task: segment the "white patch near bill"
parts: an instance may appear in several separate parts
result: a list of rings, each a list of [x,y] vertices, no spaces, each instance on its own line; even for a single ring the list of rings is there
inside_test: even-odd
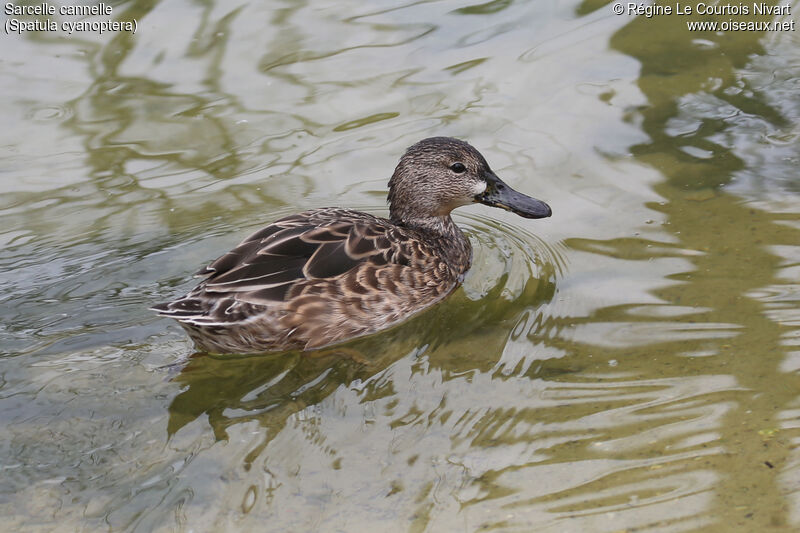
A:
[[[488,184],[484,181],[480,181],[476,183],[475,184],[473,188],[473,195],[476,196],[483,193],[486,189]]]

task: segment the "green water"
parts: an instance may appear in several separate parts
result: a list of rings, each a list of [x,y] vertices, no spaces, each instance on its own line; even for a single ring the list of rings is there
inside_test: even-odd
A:
[[[113,19],[138,21],[138,32],[0,34],[0,146],[0,531],[795,531],[800,521],[800,31],[689,32],[686,16],[618,17],[605,2],[281,2],[113,2]],[[483,205],[461,209],[456,219],[474,242],[475,262],[462,288],[442,303],[398,327],[348,344],[352,358],[337,354],[216,357],[195,354],[179,326],[146,310],[193,287],[190,275],[259,227],[285,214],[312,207],[339,205],[385,214],[385,183],[404,148],[432,134],[469,139],[510,186],[550,203],[554,217],[532,222]],[[776,21],[797,21],[797,1]]]

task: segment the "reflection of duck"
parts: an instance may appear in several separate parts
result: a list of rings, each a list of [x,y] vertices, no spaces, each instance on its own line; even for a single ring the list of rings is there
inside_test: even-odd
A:
[[[562,327],[560,318],[530,313],[553,298],[556,286],[552,279],[531,277],[517,291],[510,291],[506,274],[493,279],[494,284],[482,298],[472,299],[464,291],[452,295],[452,305],[431,308],[380,335],[366,336],[347,344],[343,350],[320,350],[309,356],[297,352],[240,356],[209,356],[198,354],[179,364],[180,372],[172,378],[181,391],[170,402],[167,429],[170,436],[199,419],[205,419],[218,439],[228,439],[230,427],[255,421],[267,430],[263,441],[245,461],[249,464],[281,430],[292,416],[308,407],[322,404],[331,394],[348,388],[360,389],[364,403],[405,388],[395,382],[409,379],[408,368],[412,367],[421,373],[441,373],[443,381],[479,373],[491,375],[502,361],[502,354],[511,337],[524,334],[537,341],[551,337],[555,328]],[[552,361],[542,360],[530,367],[536,379],[573,370],[571,361],[556,359]],[[396,371],[384,372],[402,359],[409,359]],[[545,261],[543,269],[552,274],[553,264]],[[361,357],[346,357],[357,353]],[[535,359],[535,348],[530,356]]]
[[[405,152],[389,182],[390,220],[368,214],[339,208],[315,209],[281,219],[245,239],[240,245],[197,273],[206,278],[185,297],[153,307],[159,314],[177,319],[201,350],[217,353],[236,353],[317,348],[373,332],[403,320],[442,299],[460,283],[471,262],[471,244],[449,216],[454,208],[476,202],[507,209],[527,218],[550,217],[551,211],[547,204],[514,191],[494,174],[481,154],[466,142],[442,136],[419,141]]]

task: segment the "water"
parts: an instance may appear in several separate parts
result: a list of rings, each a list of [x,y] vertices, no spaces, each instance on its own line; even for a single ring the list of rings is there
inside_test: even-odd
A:
[[[138,33],[1,35],[2,159],[0,170],[0,504],[4,530],[113,531],[438,531],[789,531],[799,528],[800,270],[800,51],[798,32],[687,32],[685,16],[616,17],[603,2],[492,2],[467,6],[443,2],[194,3],[177,1],[113,3],[114,17],[138,20]],[[441,304],[394,329],[350,343],[352,357],[290,354],[229,357],[196,356],[179,327],[146,309],[191,287],[190,274],[272,219],[301,209],[335,204],[385,214],[385,183],[405,146],[430,135],[456,135],[478,146],[504,181],[553,206],[553,218],[532,222],[483,205],[462,209],[456,217],[475,245],[475,263],[462,288]],[[796,20],[797,1],[780,21]]]

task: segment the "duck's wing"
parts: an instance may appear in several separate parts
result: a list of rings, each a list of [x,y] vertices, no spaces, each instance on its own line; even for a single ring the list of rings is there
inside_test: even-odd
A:
[[[319,286],[318,280],[355,279],[378,281],[368,273],[396,265],[403,266],[418,262],[427,255],[419,243],[386,220],[364,213],[338,209],[321,209],[293,215],[279,220],[251,235],[236,247],[197,273],[204,281],[183,298],[153,307],[161,314],[185,321],[207,325],[229,323],[242,320],[242,303],[268,307],[281,304],[308,292],[309,285]],[[346,275],[354,270],[364,269],[367,277]]]

